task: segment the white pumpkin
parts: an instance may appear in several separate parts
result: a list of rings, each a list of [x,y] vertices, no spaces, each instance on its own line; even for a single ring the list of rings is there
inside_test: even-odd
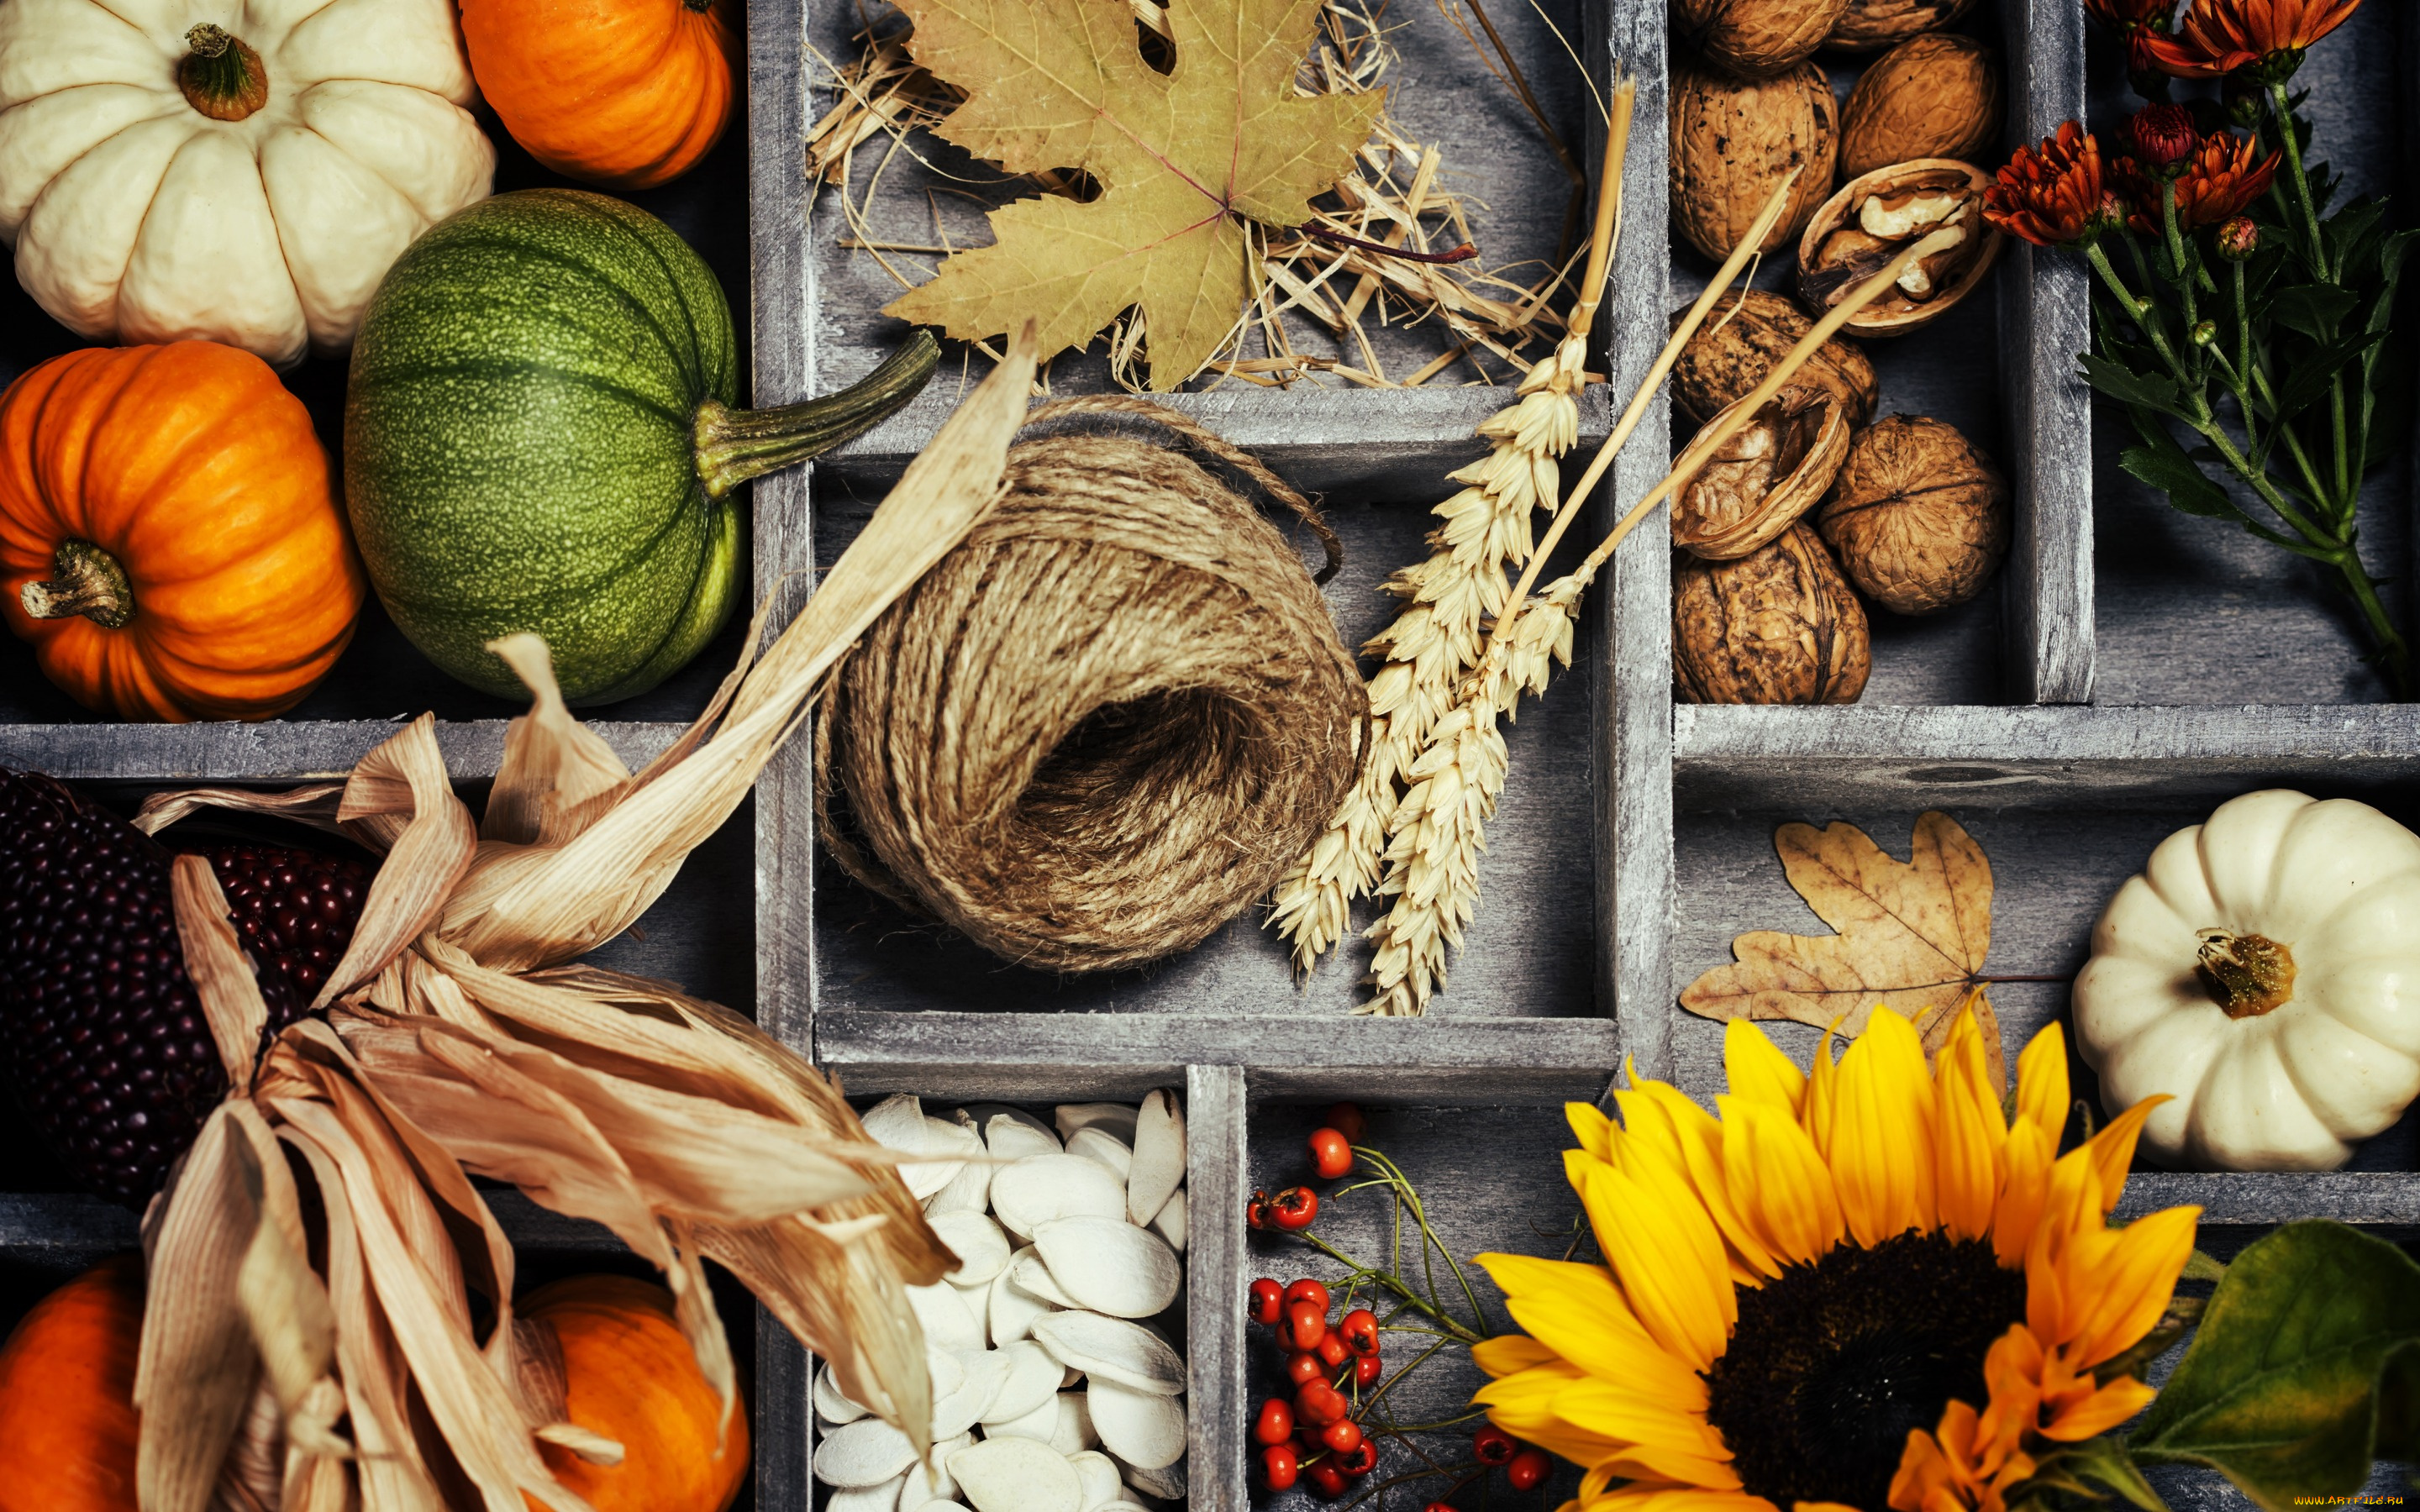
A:
[[[2109,903],[2093,933],[2090,959],[2072,988],[2073,1022],[2083,1058],[2101,1074],[2103,1107],[2113,1113],[2158,1093],[2174,1098],[2150,1115],[2142,1138],[2149,1154],[2169,1165],[2223,1170],[2335,1169],[2351,1156],[2355,1143],[2390,1128],[2420,1091],[2420,838],[2368,804],[2270,789],[2226,802],[2205,823],[2172,834]]]
[[[0,240],[13,245],[19,281],[53,316],[87,338],[139,343],[201,337],[241,347],[279,365],[349,344],[368,299],[396,257],[428,224],[489,193],[495,152],[466,110],[474,87],[448,0],[0,0]]]

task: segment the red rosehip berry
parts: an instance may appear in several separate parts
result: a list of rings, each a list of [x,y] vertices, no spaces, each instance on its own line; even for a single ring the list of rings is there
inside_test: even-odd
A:
[[[1347,1478],[1357,1479],[1369,1473],[1376,1468],[1378,1461],[1376,1445],[1365,1438],[1354,1450],[1331,1457],[1332,1461]]]
[[[1295,1280],[1286,1287],[1283,1293],[1283,1302],[1288,1306],[1297,1303],[1307,1302],[1317,1307],[1324,1318],[1332,1305],[1329,1289],[1318,1280],[1307,1277]]]
[[[1281,1191],[1268,1202],[1267,1221],[1280,1230],[1298,1231],[1310,1227],[1317,1217],[1319,1203],[1316,1194],[1306,1187],[1297,1185]]]
[[[1294,1404],[1297,1419],[1304,1424],[1324,1427],[1349,1416],[1349,1404],[1342,1395],[1321,1380],[1315,1380],[1301,1386],[1296,1393]]]
[[[1341,1497],[1348,1488],[1347,1476],[1333,1461],[1324,1459],[1309,1466],[1306,1473],[1312,1486],[1325,1497],[1330,1499]]]
[[[1516,1491],[1533,1489],[1544,1482],[1551,1472],[1552,1464],[1547,1455],[1536,1448],[1526,1448],[1517,1453],[1505,1467],[1508,1480]]]
[[[1315,1350],[1326,1367],[1331,1371],[1338,1369],[1354,1357],[1351,1350],[1341,1336],[1331,1330],[1322,1339]]]
[[[1336,1331],[1356,1355],[1369,1356],[1378,1354],[1380,1348],[1379,1325],[1374,1314],[1367,1308],[1356,1308],[1346,1314]]]
[[[1421,1512],[1459,1512],[1448,1503],[1440,1501],[1429,1503]]]
[[[1299,1459],[1295,1450],[1291,1444],[1280,1443],[1265,1447],[1262,1453],[1261,1465],[1263,1481],[1269,1490],[1283,1490],[1295,1486],[1299,1473]]]
[[[1299,1351],[1289,1356],[1287,1373],[1290,1382],[1298,1387],[1306,1383],[1325,1380],[1326,1366],[1314,1351]]]
[[[1294,1431],[1294,1415],[1290,1406],[1282,1397],[1271,1397],[1264,1401],[1258,1412],[1254,1427],[1254,1436],[1259,1443],[1265,1445],[1282,1444]]]
[[[1278,1327],[1278,1341],[1281,1349],[1295,1352],[1316,1351],[1330,1334],[1327,1325],[1320,1310],[1306,1302],[1288,1305]]]
[[[1343,1177],[1352,1167],[1355,1158],[1346,1135],[1332,1128],[1321,1127],[1309,1135],[1309,1149],[1315,1173],[1324,1180],[1334,1180]]]
[[[1350,1454],[1364,1442],[1363,1432],[1356,1422],[1347,1418],[1326,1426],[1320,1433],[1320,1441],[1325,1447],[1340,1455]]]
[[[1375,1385],[1383,1376],[1384,1366],[1381,1358],[1374,1353],[1357,1357],[1355,1361],[1355,1379],[1357,1385],[1365,1388]]]
[[[1282,1291],[1275,1279],[1262,1278],[1252,1282],[1249,1288],[1249,1315],[1253,1322],[1268,1325],[1278,1322],[1282,1313]]]
[[[1342,1134],[1349,1143],[1360,1143],[1366,1130],[1366,1118],[1361,1108],[1353,1102],[1340,1102],[1326,1109],[1322,1124]]]
[[[1501,1466],[1510,1462],[1518,1453],[1518,1443],[1511,1435],[1491,1424],[1481,1428],[1474,1434],[1474,1454],[1481,1462],[1493,1466]]]
[[[1264,1230],[1271,1227],[1270,1200],[1265,1190],[1256,1190],[1247,1204],[1247,1221],[1249,1229]]]

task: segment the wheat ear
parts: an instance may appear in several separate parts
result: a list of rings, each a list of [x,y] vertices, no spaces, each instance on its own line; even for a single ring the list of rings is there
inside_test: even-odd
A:
[[[1506,567],[1525,564],[1533,555],[1532,511],[1555,511],[1559,501],[1559,459],[1576,444],[1587,342],[1619,220],[1620,177],[1637,85],[1625,78],[1617,88],[1608,131],[1603,196],[1581,292],[1562,342],[1523,378],[1515,404],[1480,424],[1475,433],[1490,443],[1489,455],[1448,476],[1465,486],[1433,510],[1442,523],[1428,535],[1431,556],[1392,575],[1384,587],[1405,604],[1394,620],[1362,646],[1364,654],[1383,659],[1370,682],[1370,743],[1359,779],[1312,845],[1281,878],[1274,891],[1271,921],[1290,943],[1296,970],[1307,971],[1346,933],[1352,899],[1371,893],[1379,880],[1400,782],[1419,780],[1411,766],[1482,651],[1485,624],[1509,603]]]
[[[1521,692],[1542,693],[1554,660],[1569,666],[1580,597],[1615,548],[1649,512],[1681,487],[1765,405],[1854,313],[1887,290],[1915,257],[1911,247],[1827,314],[1723,420],[1695,437],[1667,473],[1575,569],[1532,598],[1528,591],[1585,500],[1628,438],[1680,351],[1779,211],[1789,187],[1786,183],[1677,329],[1623,416],[1563,505],[1525,571],[1454,706],[1437,720],[1435,740],[1412,764],[1416,784],[1398,806],[1389,832],[1388,870],[1379,887],[1396,903],[1368,932],[1376,946],[1370,980],[1373,996],[1354,1011],[1383,1016],[1418,1016],[1445,979],[1446,952],[1458,948],[1478,899],[1477,861],[1510,767],[1496,719],[1511,714]]]

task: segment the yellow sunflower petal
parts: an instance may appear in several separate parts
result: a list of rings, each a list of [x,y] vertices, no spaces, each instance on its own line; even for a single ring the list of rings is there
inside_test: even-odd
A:
[[[1501,1378],[1559,1359],[1551,1349],[1526,1335],[1509,1335],[1484,1340],[1473,1346],[1471,1351],[1474,1361],[1491,1377]]]
[[[2167,1094],[2159,1094],[2144,1099],[2107,1124],[2085,1146],[2091,1153],[2100,1179],[2104,1213],[2113,1211],[2121,1196],[2140,1132],[2149,1117],[2162,1103],[2171,1100]]]
[[[2094,1438],[2122,1424],[2149,1406],[2155,1394],[2151,1387],[2131,1377],[2119,1377],[2077,1401],[2066,1404],[2038,1429],[2045,1437],[2060,1442],[2076,1443]]]
[[[2053,1143],[2031,1119],[2021,1118],[2009,1128],[2003,1149],[2004,1185],[1994,1216],[1992,1234],[1996,1259],[2003,1268],[2023,1267],[2046,1198],[2054,1159]]]
[[[1591,1379],[1565,1387],[1553,1397],[1552,1415],[1578,1434],[1629,1445],[1619,1454],[1650,1469],[1652,1478],[1715,1489],[1737,1489],[1741,1486],[1722,1439],[1700,1415],[1659,1409],[1613,1382]],[[1587,1463],[1601,1457],[1564,1455]]]
[[[1539,1444],[1575,1462],[1590,1463],[1629,1456],[1633,1451],[1627,1443],[1593,1435],[1573,1428],[1555,1414],[1553,1405],[1558,1393],[1587,1378],[1575,1368],[1559,1363],[1524,1371],[1492,1382],[1474,1395],[1473,1401],[1486,1408],[1489,1419],[1508,1433]]]
[[[2048,1137],[2054,1153],[2066,1126],[2071,1106],[2070,1084],[2062,1030],[2055,1021],[2039,1032],[2021,1054],[2019,1062],[2018,1116],[2035,1124]]]
[[[2053,1165],[2047,1196],[2026,1253],[2027,1324],[2045,1349],[2056,1350],[2077,1339],[2092,1299],[2089,1291],[2096,1272],[2112,1241],[2103,1222],[2097,1168],[2088,1151],[2079,1148]]]
[[[1936,1097],[1918,1036],[1906,1017],[1880,1008],[1840,1060],[1828,1143],[1818,1134],[1851,1236],[1869,1247],[1912,1228],[1929,1231],[1937,1226],[1933,1145]]]
[[[1737,1310],[1721,1241],[1704,1207],[1673,1172],[1655,1173],[1655,1163],[1647,1164],[1648,1180],[1601,1165],[1588,1167],[1582,1198],[1599,1245],[1638,1319],[1656,1341],[1693,1369],[1703,1370],[1721,1354]]]
[[[1812,1263],[1839,1243],[1845,1227],[1831,1175],[1811,1137],[1783,1110],[1765,1103],[1727,1095],[1717,1100],[1724,1122],[1723,1155],[1729,1186],[1739,1207],[1742,1220],[1761,1238],[1771,1254],[1787,1262]]]
[[[1706,1400],[1703,1378],[1662,1348],[1649,1334],[1606,1267],[1490,1252],[1475,1257],[1507,1297],[1515,1320],[1544,1349],[1575,1367],[1608,1380],[1632,1381],[1682,1410],[1703,1411]]]
[[[1720,1491],[1682,1485],[1658,1485],[1650,1481],[1629,1484],[1584,1504],[1587,1512],[1780,1512],[1771,1501],[1741,1491]]]
[[[1565,1104],[1566,1118],[1583,1150],[1598,1160],[1612,1160],[1613,1127],[1607,1116],[1594,1104],[1573,1102]]]
[[[1800,1108],[1800,1121],[1821,1150],[1829,1151],[1839,1070],[1833,1053],[1834,1037],[1841,1019],[1836,1017],[1820,1041]]]
[[[1959,1240],[1980,1239],[1990,1234],[2002,1185],[2002,1151],[2009,1134],[1998,1098],[1992,1093],[1982,1036],[1970,1009],[1962,1011],[1938,1060],[1937,1095],[1936,1189],[1941,1228]]]
[[[2077,1277],[2084,1314],[2069,1354],[2080,1370],[2094,1366],[2132,1347],[2156,1323],[2172,1297],[2179,1275],[2192,1254],[2199,1208],[2187,1206],[2164,1210],[2137,1220],[2118,1233],[2114,1244],[2089,1278]]]
[[[1731,1095],[1767,1103],[1794,1119],[1800,1111],[1807,1085],[1806,1075],[1751,1020],[1732,1019],[1726,1026],[1724,1052],[1728,1087]]]
[[[1737,1284],[1753,1285],[1780,1274],[1781,1266],[1757,1234],[1744,1222],[1731,1195],[1731,1183],[1722,1151],[1723,1127],[1693,1101],[1668,1084],[1648,1080],[1632,1092],[1621,1093],[1626,1120],[1635,1105],[1661,1119],[1677,1144],[1688,1180],[1705,1205],[1730,1251],[1732,1278]]]

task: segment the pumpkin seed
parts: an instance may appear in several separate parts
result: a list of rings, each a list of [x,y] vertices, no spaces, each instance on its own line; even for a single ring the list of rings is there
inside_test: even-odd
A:
[[[1147,1469],[1128,1464],[1121,1460],[1119,1464],[1129,1486],[1144,1495],[1166,1500],[1183,1499],[1187,1493],[1187,1479],[1183,1460],[1164,1469]]]
[[[1175,1252],[1182,1255],[1186,1249],[1188,1233],[1188,1206],[1186,1191],[1181,1187],[1172,1193],[1150,1223],[1150,1230],[1164,1239]]]
[[[920,1155],[947,1153],[960,1148],[954,1138],[957,1126],[925,1117],[920,1100],[912,1094],[893,1094],[860,1119],[876,1142],[903,1153]],[[964,1166],[960,1162],[938,1162],[900,1165],[899,1171],[911,1195],[921,1202],[943,1190]],[[948,1136],[937,1137],[936,1130],[948,1131]]]
[[[814,1476],[828,1485],[841,1489],[870,1488],[893,1482],[917,1459],[916,1449],[904,1434],[889,1424],[869,1416],[837,1427],[817,1445],[812,1461]]]
[[[1082,1450],[1067,1457],[1071,1465],[1077,1470],[1081,1487],[1081,1512],[1086,1512],[1122,1499],[1124,1486],[1115,1463],[1105,1454],[1092,1450]]]
[[[1187,1143],[1182,1113],[1171,1092],[1163,1089],[1151,1092],[1138,1112],[1136,1127],[1131,1133],[1133,1163],[1127,1178],[1127,1215],[1135,1225],[1148,1225],[1182,1183],[1187,1161]]]
[[[936,1502],[947,1506],[955,1506],[956,1485],[947,1467],[947,1455],[971,1444],[972,1436],[962,1431],[944,1442],[936,1442],[931,1469],[923,1461],[911,1465],[904,1477],[894,1505],[903,1512],[913,1512]]]
[[[1182,1281],[1182,1265],[1166,1241],[1120,1218],[1065,1218],[1039,1225],[1033,1234],[1035,1257],[1070,1305],[1120,1318],[1147,1318],[1161,1312],[1174,1301]],[[1044,1295],[1019,1274],[1017,1284],[1037,1295]]]
[[[991,1191],[994,1214],[1005,1229],[1018,1237],[1030,1236],[1037,1224],[1073,1216],[1124,1217],[1126,1208],[1126,1185],[1099,1165],[1076,1155],[1056,1154],[1024,1157],[996,1171]]]
[[[952,1500],[932,1500],[913,1508],[903,1506],[900,1512],[967,1512],[964,1504]]]
[[[1069,1296],[1060,1285],[1033,1245],[1019,1250],[1010,1268],[1011,1284],[1032,1297],[1061,1309],[1083,1305]]]
[[[991,1154],[998,1159],[1014,1160],[1034,1155],[1063,1153],[1062,1143],[1055,1134],[1029,1118],[1001,1114],[991,1118],[985,1127],[985,1136]]]
[[[967,1104],[967,1110],[979,1125],[987,1129],[993,1119],[1003,1116],[1048,1136],[1055,1145],[1059,1138],[1049,1125],[1033,1113],[1022,1107],[1000,1103],[980,1103]]]
[[[816,1374],[811,1392],[811,1399],[816,1415],[828,1425],[837,1427],[865,1417],[870,1410],[845,1396],[833,1379],[830,1365],[827,1363]]]
[[[1011,1249],[1002,1231],[993,1220],[981,1211],[958,1211],[927,1214],[930,1227],[959,1259],[959,1265],[947,1275],[949,1283],[963,1289],[985,1285],[1008,1264]]]
[[[1181,1400],[1171,1396],[1136,1391],[1108,1380],[1091,1381],[1087,1394],[1091,1421],[1104,1445],[1127,1464],[1144,1468],[1165,1468],[1183,1457],[1187,1437],[1186,1412]]]
[[[1099,1441],[1091,1422],[1089,1408],[1084,1393],[1069,1391],[1055,1395],[1058,1420],[1049,1442],[1064,1456],[1099,1446]]]
[[[1089,1311],[1056,1312],[1032,1322],[1032,1337],[1056,1359],[1096,1379],[1107,1379],[1140,1391],[1173,1396],[1185,1389],[1185,1361],[1162,1337],[1139,1324]]]
[[[948,1184],[924,1202],[927,1217],[950,1211],[984,1212],[987,1210],[990,1180],[996,1167],[986,1163],[970,1161]],[[964,1108],[954,1110],[953,1121],[974,1139],[970,1153],[985,1153],[986,1149],[972,1119]]]
[[[1047,1443],[1058,1429],[1060,1414],[1058,1394],[1054,1392],[1030,1411],[1014,1417],[996,1417],[985,1419],[983,1426],[985,1437],[991,1439],[1013,1438]]]
[[[1092,1160],[1109,1169],[1123,1184],[1128,1180],[1133,1152],[1125,1141],[1098,1127],[1079,1129],[1066,1143],[1066,1153]]]
[[[1038,1319],[1057,1310],[1052,1304],[1036,1299],[1013,1284],[1014,1258],[1012,1264],[992,1280],[987,1299],[986,1311],[990,1342],[997,1348],[1032,1337],[1032,1326]],[[1017,1254],[1031,1254],[1030,1247]]]
[[[1081,1512],[1082,1483],[1074,1466],[1046,1444],[1030,1439],[992,1438],[953,1453],[948,1466],[967,1502],[978,1512]]]
[[[1138,1111],[1134,1104],[1115,1103],[1060,1104],[1054,1111],[1055,1122],[1062,1140],[1070,1139],[1078,1129],[1089,1127],[1101,1127],[1131,1143],[1137,1128]]]
[[[1037,1344],[1029,1339],[1005,1345],[996,1351],[1007,1363],[1001,1384],[983,1415],[987,1419],[1013,1419],[1032,1412],[1049,1400],[1062,1386],[1062,1365]]]
[[[931,1433],[935,1441],[963,1435],[982,1418],[996,1396],[1011,1366],[997,1351],[983,1350],[962,1356],[961,1385],[945,1393],[936,1381]]]
[[[900,1488],[906,1484],[907,1477],[902,1473],[873,1487],[834,1489],[826,1504],[826,1512],[889,1512],[895,1507]]]
[[[943,1282],[927,1286],[905,1288],[910,1305],[916,1313],[928,1346],[946,1350],[977,1350],[985,1346],[985,1326],[970,1310],[955,1289]]]

